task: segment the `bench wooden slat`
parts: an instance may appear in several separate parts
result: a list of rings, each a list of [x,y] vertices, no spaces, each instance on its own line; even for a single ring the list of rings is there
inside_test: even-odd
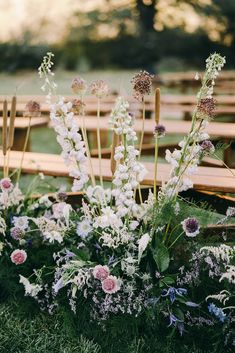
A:
[[[197,173],[192,178],[195,188],[199,190],[206,190],[224,192],[235,192],[235,179],[229,170],[219,168],[199,167]],[[68,167],[66,167],[60,155],[26,152],[22,170],[26,173],[34,174],[40,171],[47,175],[67,177],[69,172]],[[158,170],[157,183],[160,185],[168,180],[170,171],[170,166],[167,164],[158,164]],[[148,173],[144,179],[143,184],[152,186],[154,179],[154,164],[150,162],[145,163]],[[15,151],[11,151],[10,158],[10,170],[19,168],[20,162],[21,152]],[[110,160],[104,159],[102,161],[102,172],[104,180],[112,180],[112,175],[110,167]],[[92,164],[96,177],[98,177],[98,159],[93,157]],[[0,157],[0,167],[3,167],[3,156],[1,152]],[[235,170],[233,170],[234,174]]]
[[[219,137],[229,139],[227,138],[235,139],[235,124],[231,123],[212,122],[206,127],[205,131],[212,137]],[[184,135],[188,133],[191,126],[191,122],[187,121],[183,121],[163,120],[162,122],[166,128],[166,135]],[[97,127],[97,122],[96,117],[89,116],[86,120],[86,127],[88,131],[96,131]],[[155,127],[155,122],[153,119],[145,120],[145,134],[152,135]],[[109,131],[109,120],[107,117],[103,117],[100,121],[100,129],[104,131]],[[137,119],[136,118],[134,125],[134,129],[138,132],[142,132],[142,121]],[[82,124],[81,120],[77,120],[79,124]]]
[[[17,117],[15,120],[15,129],[18,129],[23,130],[28,128],[29,120],[29,118],[27,117]],[[31,124],[30,122],[31,127],[36,127],[45,126],[48,124],[49,120],[49,118],[45,117],[33,117],[31,120]],[[3,124],[3,119],[4,118],[0,117],[0,128],[2,128]]]

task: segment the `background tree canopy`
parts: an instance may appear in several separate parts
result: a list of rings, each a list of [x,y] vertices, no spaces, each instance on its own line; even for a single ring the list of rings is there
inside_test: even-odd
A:
[[[1,60],[0,69],[12,71],[17,69],[34,68],[38,65],[41,56],[48,48],[56,52],[58,63],[67,69],[105,68],[109,67],[120,68],[130,68],[143,67],[153,71],[159,64],[163,69],[168,66],[173,69],[177,69],[180,64],[190,68],[201,64],[204,59],[210,52],[219,51],[228,58],[228,66],[233,66],[233,55],[235,51],[235,0],[135,0],[125,1],[104,0],[101,7],[95,5],[90,8],[76,10],[70,16],[62,36],[53,42],[41,39],[38,43],[34,38],[38,32],[33,34],[31,28],[25,28],[20,41],[13,40],[0,43]],[[41,18],[41,28],[47,24],[46,18]]]

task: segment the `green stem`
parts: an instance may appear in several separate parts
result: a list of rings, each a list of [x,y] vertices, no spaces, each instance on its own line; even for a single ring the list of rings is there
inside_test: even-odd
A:
[[[98,151],[99,167],[100,183],[103,188],[103,179],[101,165],[101,148],[100,131],[100,98],[98,98],[97,105],[97,143]]]
[[[142,149],[144,136],[145,124],[145,101],[143,97],[143,103],[142,118],[142,128],[140,141],[139,152],[139,158],[138,158],[140,161]]]
[[[23,164],[24,157],[27,147],[29,139],[30,134],[31,122],[31,115],[29,118],[29,122],[26,135],[25,141],[23,149],[22,158],[21,156],[20,166],[18,171],[17,178],[16,182],[18,183],[20,178]]]
[[[156,137],[155,140],[155,151],[154,168],[154,196],[156,200],[157,198],[157,171],[158,155],[158,137]]]
[[[171,244],[168,248],[168,250],[177,242],[179,238],[183,235],[184,231],[183,232],[179,234],[179,235]]]

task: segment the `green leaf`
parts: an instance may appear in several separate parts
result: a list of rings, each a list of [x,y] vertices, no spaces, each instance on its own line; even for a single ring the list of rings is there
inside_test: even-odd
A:
[[[165,283],[169,285],[175,283],[175,282],[174,278],[170,277],[164,277],[163,280]]]
[[[169,266],[170,260],[170,258],[168,250],[163,244],[159,244],[156,250],[155,248],[153,252],[153,257],[155,261],[158,268],[159,272],[163,272],[167,270]]]

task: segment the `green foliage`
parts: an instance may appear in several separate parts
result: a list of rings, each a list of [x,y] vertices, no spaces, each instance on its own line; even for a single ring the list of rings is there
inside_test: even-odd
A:
[[[63,321],[63,317],[58,313],[54,318],[47,315],[39,314],[32,317],[28,312],[28,319],[20,310],[19,304],[13,304],[0,304],[0,311],[1,318],[0,323],[0,352],[17,353],[100,353],[100,347],[91,340],[87,340],[84,336],[77,336],[68,332],[65,328]]]
[[[156,249],[153,250],[153,257],[157,265],[159,272],[163,272],[167,270],[169,266],[170,260],[170,256],[168,250],[163,244],[159,244]]]

